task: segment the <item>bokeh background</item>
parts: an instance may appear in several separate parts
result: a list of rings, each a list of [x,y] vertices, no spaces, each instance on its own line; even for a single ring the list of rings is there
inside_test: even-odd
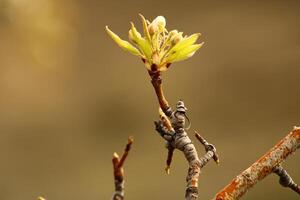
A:
[[[182,97],[188,108],[193,130],[197,130],[217,147],[221,160],[221,165],[217,166],[212,161],[203,169],[199,184],[200,199],[209,199],[236,175],[246,168],[289,132],[294,125],[300,125],[300,20],[300,1],[167,1],[147,0],[143,1],[91,0],[0,0],[0,200],[34,199],[41,195],[50,200],[91,200],[110,199],[114,188],[113,184],[111,158],[114,151],[122,152],[128,136],[132,134],[135,138],[134,146],[125,166],[126,180],[126,199],[134,200],[141,199],[183,199],[184,195],[187,165],[181,152],[176,151],[170,175],[164,173],[166,154],[163,141],[154,130],[153,121],[157,119],[157,100],[145,68],[139,59],[121,50],[105,33],[104,28],[106,24],[123,38],[127,38],[130,20],[141,28],[137,13],[143,13],[145,17],[152,20],[156,15],[165,15],[168,29],[179,29],[187,34],[202,32],[201,40],[206,44],[189,60],[174,64],[168,72],[163,74],[166,95],[172,106]],[[270,175],[248,192],[244,199],[300,199],[295,193],[280,186],[276,175]],[[284,165],[296,181],[300,184],[299,154],[288,158]],[[192,136],[200,155],[205,152]]]

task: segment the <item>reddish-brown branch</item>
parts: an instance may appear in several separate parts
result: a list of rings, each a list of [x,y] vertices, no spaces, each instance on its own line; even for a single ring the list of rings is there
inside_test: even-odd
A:
[[[151,78],[151,82],[153,86],[159,102],[159,104],[164,113],[168,116],[170,116],[171,112],[169,109],[170,109],[168,102],[165,97],[164,94],[162,87],[162,80],[159,71],[148,71],[149,74]]]
[[[256,184],[256,183],[264,178],[268,175],[273,172],[274,167],[278,166],[281,163],[292,153],[298,148],[300,147],[300,128],[295,127],[293,131],[291,132],[284,138],[280,141],[270,150],[258,160],[248,168],[230,182],[225,188],[218,192],[214,198],[216,200],[227,200],[238,199],[244,195],[248,190],[250,188]]]
[[[174,148],[170,146],[168,148],[168,154],[166,162],[166,166],[165,170],[168,175],[170,172],[170,168],[172,161],[173,155],[175,148]]]
[[[118,154],[115,152],[113,155],[112,164],[113,162],[114,175],[115,187],[115,191],[113,195],[112,200],[123,200],[124,198],[124,171],[123,166],[126,159],[131,148],[131,146],[133,142],[133,138],[129,137],[128,140],[128,142],[126,146],[123,154],[121,158],[119,158]]]

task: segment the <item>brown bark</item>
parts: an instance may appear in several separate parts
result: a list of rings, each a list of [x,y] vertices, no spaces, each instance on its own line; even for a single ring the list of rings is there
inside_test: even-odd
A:
[[[253,186],[268,175],[273,172],[274,168],[284,161],[288,156],[297,150],[300,146],[300,128],[295,127],[293,131],[292,131],[284,138],[280,141],[271,149],[264,155],[247,169],[231,181],[225,188],[218,192],[214,198],[216,200],[226,200],[239,199]]]
[[[166,166],[165,170],[168,175],[170,172],[170,167],[172,162],[173,154],[175,149],[171,146],[169,146],[168,149],[168,154],[166,162]]]
[[[124,198],[124,171],[123,166],[126,159],[131,148],[132,142],[133,144],[133,140],[132,138],[128,138],[128,142],[126,146],[123,154],[121,158],[121,160],[116,152],[115,154],[114,152],[112,161],[113,165],[114,173],[115,191],[113,195],[112,200],[123,200]]]
[[[160,107],[163,111],[168,117],[170,116],[172,112],[167,100],[166,99],[164,95],[164,93],[162,87],[162,81],[161,76],[159,71],[148,71],[149,74],[151,78],[151,82],[154,88],[155,92],[157,96]]]

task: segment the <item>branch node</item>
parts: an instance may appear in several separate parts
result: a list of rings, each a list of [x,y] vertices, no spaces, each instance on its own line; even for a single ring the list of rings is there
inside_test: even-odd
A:
[[[133,142],[133,137],[129,137],[128,140],[126,147],[125,147],[123,155],[122,155],[120,159],[119,155],[115,152],[114,152],[112,160],[114,172],[115,191],[113,195],[112,200],[123,200],[124,198],[124,171],[123,166],[126,159],[128,155],[131,148],[131,146]]]
[[[300,187],[295,183],[291,177],[284,168],[280,165],[274,167],[273,172],[279,176],[279,181],[280,185],[282,185],[284,187],[288,187],[295,191],[296,192],[300,195]]]
[[[216,150],[215,146],[209,143],[196,131],[195,132],[195,136],[204,147],[207,154],[205,155],[209,156],[209,154],[207,153],[212,152],[213,156],[212,154],[212,157],[217,164],[219,165],[219,157],[216,151]]]

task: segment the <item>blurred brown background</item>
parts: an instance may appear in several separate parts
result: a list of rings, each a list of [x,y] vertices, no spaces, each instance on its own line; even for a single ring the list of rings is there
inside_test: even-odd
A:
[[[32,200],[41,195],[50,200],[101,200],[110,199],[113,189],[111,157],[114,151],[122,152],[128,135],[136,137],[133,149],[125,165],[126,179],[126,199],[132,200],[143,199],[183,199],[187,166],[181,152],[176,152],[170,176],[164,174],[166,154],[163,141],[154,131],[153,120],[157,119],[157,101],[146,71],[141,61],[118,47],[105,33],[104,28],[106,24],[123,38],[127,38],[129,21],[133,21],[141,28],[137,13],[143,13],[148,20],[162,14],[166,17],[168,30],[176,28],[188,34],[202,32],[201,41],[205,41],[205,46],[189,60],[174,64],[168,72],[163,75],[167,98],[173,106],[178,99],[183,98],[189,110],[193,130],[197,130],[217,146],[222,162],[218,168],[212,161],[204,169],[199,182],[200,199],[209,199],[235,176],[251,164],[291,130],[293,125],[300,125],[300,87],[299,83],[300,69],[300,1],[149,1],[45,0],[0,0],[0,200]],[[276,175],[271,175],[250,190],[244,199],[300,199],[295,193],[280,186]],[[284,165],[296,181],[300,184],[299,154],[288,159]],[[196,142],[200,154],[204,153],[202,147]]]

